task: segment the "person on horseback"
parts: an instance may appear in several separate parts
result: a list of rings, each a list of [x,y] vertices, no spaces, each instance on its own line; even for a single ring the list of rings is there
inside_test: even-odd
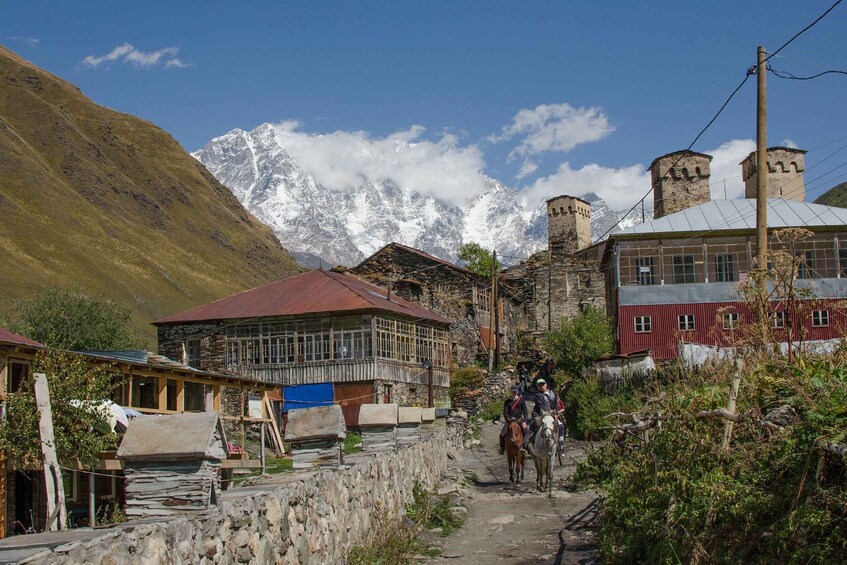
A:
[[[528,410],[523,396],[519,394],[519,388],[516,384],[511,387],[512,396],[504,401],[503,414],[505,420],[500,433],[499,454],[503,455],[505,451],[505,443],[510,419],[521,422],[522,429],[526,430],[527,426]]]
[[[552,412],[555,414],[558,410],[558,398],[555,392],[548,389],[547,383],[543,378],[537,381],[538,390],[535,395],[534,400],[534,405],[532,413],[532,418],[530,422],[530,433],[525,435],[524,442],[522,450],[525,451],[527,445],[538,429],[541,420],[544,415]]]

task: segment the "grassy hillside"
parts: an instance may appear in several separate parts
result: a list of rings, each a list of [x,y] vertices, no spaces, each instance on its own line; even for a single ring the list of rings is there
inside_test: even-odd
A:
[[[846,208],[847,208],[847,182],[837,185],[826,192],[817,198],[813,203]]]
[[[29,297],[45,286],[73,286],[122,301],[134,308],[134,319],[147,336],[153,336],[150,320],[293,274],[301,270],[268,228],[247,212],[225,187],[163,130],[146,121],[95,104],[71,84],[40,69],[0,46],[0,290],[0,316],[8,310],[11,299]]]

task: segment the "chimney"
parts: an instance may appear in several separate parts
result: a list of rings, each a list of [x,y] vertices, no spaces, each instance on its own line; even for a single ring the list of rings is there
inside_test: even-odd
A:
[[[659,218],[710,201],[710,190],[709,185],[711,156],[691,151],[684,150],[667,154],[657,158],[651,163],[650,167],[654,199],[654,220]]]
[[[805,201],[804,170],[804,156],[806,151],[798,149],[783,147],[772,147],[767,149],[766,159],[768,168],[767,179],[767,198],[779,198]],[[741,162],[742,170],[742,177],[745,184],[745,199],[757,199],[757,185],[756,152],[752,152]]]

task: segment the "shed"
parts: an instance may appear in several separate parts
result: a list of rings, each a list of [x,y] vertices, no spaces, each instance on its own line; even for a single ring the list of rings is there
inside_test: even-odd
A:
[[[422,409],[418,407],[400,407],[398,416],[397,439],[397,447],[405,447],[419,442],[421,438]]]
[[[376,452],[393,451],[396,446],[396,428],[398,421],[398,404],[365,404],[361,405],[359,416],[359,425],[362,435],[362,447],[363,451],[372,453]]]
[[[223,460],[227,458],[226,438],[218,412],[203,412],[170,415],[150,416],[135,419],[129,427],[117,452],[117,458],[123,461],[126,483],[127,517],[134,518],[160,516],[203,511],[217,504],[217,494],[220,490],[219,471]]]
[[[336,405],[291,410],[288,416],[288,422],[285,432],[285,441],[291,443],[295,469],[307,469],[317,467],[337,467],[343,463],[343,441],[346,436],[346,428],[341,407]]]

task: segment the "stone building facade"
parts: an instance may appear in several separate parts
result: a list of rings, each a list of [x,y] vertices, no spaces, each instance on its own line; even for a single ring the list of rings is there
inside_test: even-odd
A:
[[[606,303],[604,281],[599,269],[603,248],[601,244],[591,245],[590,204],[578,198],[569,196],[560,196],[547,201],[548,223],[548,250],[537,253],[525,261],[504,271],[502,283],[520,297],[528,330],[538,337],[559,326],[562,320],[574,317],[587,307],[595,307],[605,311]]]
[[[452,354],[457,365],[464,366],[472,364],[479,354],[487,350],[492,328],[490,297],[490,279],[416,249],[397,243],[390,243],[348,271],[371,282],[388,287],[397,295],[440,314],[451,321]],[[523,306],[508,289],[503,289],[499,305],[501,350],[506,356],[514,350],[519,327],[523,321]]]
[[[651,163],[650,168],[654,200],[654,219],[706,202],[710,201],[710,189],[709,185],[711,156],[691,151],[684,150],[670,153],[657,158]]]
[[[779,198],[795,200],[805,202],[804,167],[804,156],[806,151],[798,149],[785,147],[772,147],[767,149],[766,158],[768,170],[767,177],[767,198]],[[742,177],[745,184],[745,198],[752,199],[757,198],[757,185],[756,152],[752,152],[742,162]]]

